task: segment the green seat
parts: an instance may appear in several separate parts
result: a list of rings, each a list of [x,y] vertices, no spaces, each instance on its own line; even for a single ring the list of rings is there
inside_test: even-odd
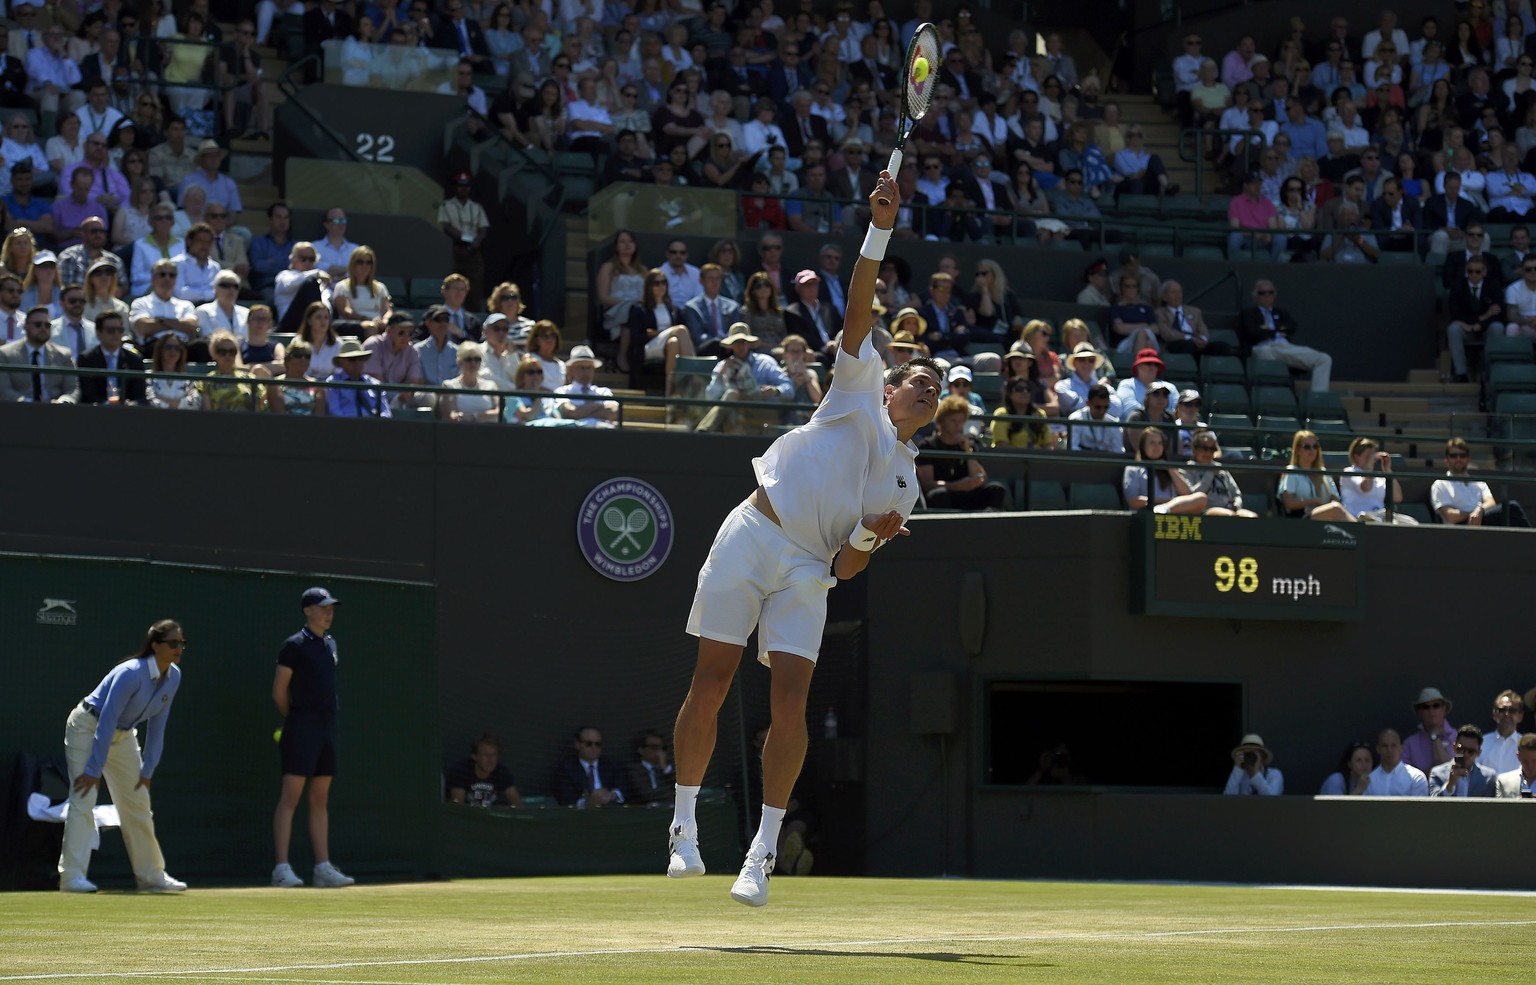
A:
[[[421,277],[414,277],[409,280],[409,297],[411,306],[424,307],[442,303],[441,278]]]
[[[713,374],[715,368],[718,364],[718,360],[712,357],[702,356],[677,356],[674,366],[674,375],[692,375],[708,377]]]
[[[1213,343],[1222,342],[1235,350],[1241,349],[1241,340],[1237,331],[1229,329],[1221,329],[1211,328],[1209,332],[1209,341]],[[1207,322],[1211,320],[1211,315],[1207,312]]]
[[[1504,392],[1499,395],[1496,402],[1495,411],[1500,414],[1524,414],[1529,415],[1536,414],[1536,393],[1524,393]]]
[[[1226,260],[1226,251],[1223,246],[1212,244],[1190,244],[1183,247],[1183,257],[1189,259],[1205,259]]]
[[[1050,240],[1049,248],[1054,250],[1074,252],[1080,252],[1084,251],[1085,247],[1083,243],[1077,240],[1069,239]]]
[[[1536,393],[1536,365],[1519,363],[1503,362],[1488,367],[1486,379],[1488,398],[1491,405],[1497,406],[1502,395],[1506,393]]]
[[[572,175],[581,175],[590,176],[596,174],[594,157],[589,153],[570,151],[556,151],[551,165],[558,171],[562,178]]]
[[[1349,422],[1348,413],[1339,394],[1331,391],[1309,391],[1303,395],[1302,405],[1307,417]]]
[[[1129,379],[1132,375],[1131,367],[1134,360],[1134,354],[1111,349],[1107,354],[1110,363],[1114,370],[1117,379]]]
[[[1239,414],[1246,417],[1252,414],[1250,399],[1247,389],[1239,384],[1222,383],[1209,386],[1208,391],[1204,396],[1204,408],[1214,414]]]
[[[1488,336],[1485,341],[1483,357],[1485,365],[1508,362],[1521,363],[1530,363],[1534,360],[1531,339],[1523,337]]]
[[[1276,415],[1292,417],[1299,417],[1299,406],[1295,395],[1288,387],[1272,386],[1257,386],[1252,393],[1252,401],[1255,411],[1260,415]]]
[[[1379,254],[1378,262],[1380,266],[1395,265],[1415,265],[1420,262],[1419,257],[1412,251],[1404,252],[1382,249]]]
[[[1282,453],[1288,455],[1295,432],[1301,429],[1301,422],[1296,417],[1260,414],[1257,425],[1261,433],[1260,443],[1263,449],[1271,454]]]
[[[1072,509],[1120,511],[1124,508],[1119,489],[1114,485],[1107,483],[1081,482],[1072,482],[1069,493],[1069,503]]]
[[[1201,361],[1200,366],[1203,378],[1208,385],[1220,383],[1246,384],[1247,374],[1243,360],[1235,356],[1205,355]]]
[[[1256,512],[1260,518],[1270,517],[1272,504],[1270,495],[1262,492],[1244,493],[1242,498],[1243,502],[1243,508]]]
[[[993,342],[971,342],[967,344],[967,353],[972,356],[983,353],[990,353],[1002,355],[1007,351],[1007,346],[1001,343]]]
[[[1188,353],[1165,353],[1160,354],[1165,364],[1164,375],[1170,378],[1182,380],[1190,380],[1198,377],[1199,373],[1195,357]]]
[[[995,407],[1001,402],[1002,394],[1002,378],[1000,374],[994,373],[973,373],[973,391],[990,407]]]
[[[1406,501],[1395,506],[1395,511],[1417,520],[1421,524],[1428,524],[1434,521],[1428,504],[1420,501]]]
[[[1306,428],[1318,435],[1320,443],[1325,451],[1345,451],[1354,438],[1353,430],[1347,422],[1341,420],[1308,418]]]
[[[1217,434],[1223,445],[1241,446],[1253,444],[1253,421],[1247,416],[1242,414],[1224,413],[1214,413],[1207,416],[1206,422],[1209,428]]]
[[[1033,511],[1048,510],[1064,510],[1068,508],[1068,498],[1061,483],[1053,480],[1030,480],[1027,484],[1027,499],[1028,509]]]
[[[1161,211],[1161,203],[1156,195],[1140,194],[1126,194],[1119,197],[1117,204],[1118,211],[1128,215],[1157,216]]]
[[[1293,386],[1289,366],[1276,360],[1254,358],[1248,361],[1247,366],[1249,387],[1279,386],[1289,389]]]
[[[1143,242],[1138,247],[1143,257],[1176,257],[1176,251],[1172,243],[1162,242]]]

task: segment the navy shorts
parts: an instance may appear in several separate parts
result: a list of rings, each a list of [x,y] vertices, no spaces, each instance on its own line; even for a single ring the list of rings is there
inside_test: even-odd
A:
[[[282,774],[306,777],[322,776],[333,777],[337,774],[337,724],[334,716],[318,716],[292,713],[285,722],[279,744]]]

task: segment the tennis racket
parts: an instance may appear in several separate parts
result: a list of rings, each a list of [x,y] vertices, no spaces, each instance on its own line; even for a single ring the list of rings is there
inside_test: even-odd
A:
[[[930,109],[937,84],[940,61],[940,44],[937,29],[933,24],[925,22],[918,27],[909,45],[905,60],[900,115],[898,122],[898,138],[889,159],[888,170],[894,179],[898,175],[903,159],[903,148],[916,122],[924,117]],[[882,198],[881,204],[890,204]]]

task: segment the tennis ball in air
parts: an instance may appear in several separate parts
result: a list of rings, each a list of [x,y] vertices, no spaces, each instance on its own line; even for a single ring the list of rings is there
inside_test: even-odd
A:
[[[921,83],[928,77],[930,70],[930,65],[928,59],[922,56],[918,56],[914,61],[912,75],[914,81]]]
[[[283,731],[280,727],[273,732],[273,741],[280,743]]]

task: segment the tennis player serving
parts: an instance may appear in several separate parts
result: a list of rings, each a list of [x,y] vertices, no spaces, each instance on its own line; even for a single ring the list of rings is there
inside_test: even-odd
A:
[[[764,799],[761,824],[730,895],[749,906],[764,906],[781,824],[807,749],[806,701],[822,638],[828,591],[836,580],[852,578],[869,564],[873,551],[891,538],[909,533],[903,525],[918,494],[913,435],[934,417],[941,388],[941,374],[933,360],[921,356],[887,372],[870,339],[870,311],[878,272],[900,203],[896,182],[887,170],[870,196],[872,223],[849,282],[845,319],[831,386],[809,422],[779,437],[753,465],[759,485],[724,521],[701,571],[686,631],[700,638],[696,671],[676,723],[676,810],[670,830],[669,877],[680,878],[704,874],[694,813],[697,795],[714,748],[718,714],[754,626],[758,631],[759,659],[771,669],[771,729],[763,751]]]

